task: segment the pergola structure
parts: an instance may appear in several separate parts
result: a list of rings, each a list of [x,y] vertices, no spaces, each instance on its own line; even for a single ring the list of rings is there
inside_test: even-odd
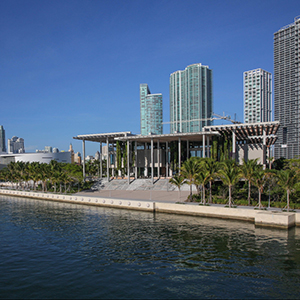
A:
[[[160,178],[160,170],[161,160],[160,153],[161,145],[164,145],[165,155],[166,177],[168,177],[170,164],[169,157],[170,150],[169,145],[170,142],[178,142],[178,159],[179,169],[181,166],[181,157],[183,142],[186,146],[188,159],[190,150],[191,152],[190,144],[194,142],[202,143],[200,149],[202,158],[210,157],[210,148],[212,137],[224,135],[232,136],[232,158],[236,160],[236,148],[238,144],[261,144],[263,153],[263,164],[265,164],[265,153],[267,148],[274,144],[277,139],[276,133],[279,126],[279,122],[263,122],[265,123],[242,124],[236,124],[209,126],[204,127],[203,131],[194,133],[180,133],[156,135],[151,134],[147,135],[133,135],[130,131],[110,133],[95,134],[79,135],[72,138],[83,141],[83,175],[85,178],[85,141],[100,142],[100,176],[102,179],[102,143],[106,143],[108,149],[107,168],[107,177],[109,181],[109,168],[110,164],[109,157],[109,145],[111,144],[114,148],[118,140],[127,143],[127,170],[128,184],[130,184],[130,143],[136,142],[135,153],[135,171],[134,169],[135,178],[137,178],[137,145],[144,145],[144,151],[149,145],[151,151],[150,160],[152,184],[154,181],[154,147],[157,152],[157,165],[158,163],[157,174]],[[155,142],[156,147],[153,146]]]
[[[233,158],[236,158],[236,147],[237,143],[242,144],[262,144],[265,149],[267,146],[270,152],[270,146],[274,145],[277,139],[276,133],[280,125],[279,121],[272,122],[268,122],[239,124],[219,125],[215,126],[210,126],[204,127],[205,131],[211,131],[215,132],[216,131],[222,134],[232,135],[232,142],[233,148],[232,150],[233,154]]]

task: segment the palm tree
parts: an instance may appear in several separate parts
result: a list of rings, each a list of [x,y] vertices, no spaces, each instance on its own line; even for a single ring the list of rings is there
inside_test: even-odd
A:
[[[187,180],[183,183],[188,183],[186,184],[190,185],[190,199],[192,196],[192,185],[195,184],[195,181],[200,170],[200,165],[199,160],[198,160],[193,157],[184,162],[181,168],[181,175]]]
[[[202,168],[200,172],[197,175],[195,182],[197,185],[201,186],[202,190],[202,197],[201,195],[202,202],[205,206],[206,202],[205,193],[205,186],[207,183],[209,179],[209,173],[202,167]]]
[[[261,200],[261,195],[263,191],[264,185],[266,184],[268,177],[266,171],[261,169],[259,169],[255,171],[253,175],[253,181],[254,185],[258,188],[259,196],[259,202],[258,200],[259,209],[263,208],[262,207]]]
[[[206,175],[207,173],[207,179],[209,183],[209,188],[210,192],[209,203],[212,203],[212,183],[216,177],[220,167],[218,162],[211,158],[209,158],[203,161],[203,170],[204,168]]]
[[[178,188],[178,198],[179,200],[181,195],[181,191],[180,189],[182,185],[183,185],[185,180],[183,176],[179,175],[175,176],[173,178],[169,179],[169,183],[173,184],[174,185]]]
[[[248,204],[250,207],[251,203],[251,184],[253,180],[255,171],[259,168],[260,165],[257,164],[258,158],[256,159],[251,159],[247,161],[246,162],[244,158],[243,161],[243,165],[241,166],[241,170],[243,178],[247,181],[248,181]]]
[[[33,186],[35,192],[36,189],[36,182],[40,180],[40,163],[38,162],[32,162],[28,167],[29,172],[29,176],[32,181],[33,181]]]
[[[219,176],[223,183],[224,184],[228,186],[229,190],[229,207],[231,207],[232,203],[232,195],[231,197],[232,191],[232,187],[236,185],[239,181],[241,177],[241,172],[234,161],[232,160],[227,160],[221,163],[221,167],[218,173]]]
[[[287,169],[286,170],[282,170],[278,172],[276,178],[277,176],[278,183],[281,187],[285,189],[287,193],[287,211],[289,211],[290,207],[289,208],[290,202],[289,197],[291,192],[292,192],[297,182],[298,182],[299,176],[295,170]]]

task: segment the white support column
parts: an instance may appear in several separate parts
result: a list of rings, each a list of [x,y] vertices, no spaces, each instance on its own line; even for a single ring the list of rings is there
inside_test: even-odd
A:
[[[157,144],[157,162],[158,166],[157,170],[158,172],[157,171],[158,177],[159,180],[160,176],[160,144],[158,139]]]
[[[102,163],[102,142],[100,142],[100,176],[101,180],[103,176]]]
[[[153,142],[153,138],[151,138],[151,176],[152,184],[154,184],[154,155]]]
[[[82,159],[83,165],[83,180],[85,181],[86,174],[85,173],[85,140],[83,140],[83,145],[82,143],[83,151],[83,161]]]
[[[170,176],[169,175],[169,171],[168,173],[169,167],[169,155],[168,142],[166,142],[166,177]]]
[[[262,162],[263,164],[263,168],[266,169],[266,152],[267,151],[266,147],[267,149],[266,144],[266,130],[264,126],[263,129],[263,162]]]
[[[208,134],[206,139],[208,140],[206,141],[207,143],[206,142],[207,146],[206,144],[207,152],[206,157],[208,157],[209,159],[210,155],[210,149],[209,145],[210,145],[209,141],[209,137]]]
[[[232,133],[232,157],[236,162],[236,137],[235,130],[233,130]]]
[[[202,157],[205,158],[205,136],[203,133],[202,138],[203,145],[202,150]]]
[[[130,144],[128,139],[127,142],[127,172],[128,180],[128,184],[130,184]]]
[[[137,140],[134,144],[135,146],[135,150],[134,148],[135,154],[135,179],[137,179],[137,173],[138,169],[137,164]]]
[[[107,150],[107,179],[108,183],[110,180],[110,176],[109,169],[110,162],[109,147],[109,143],[108,136],[106,140]]]
[[[179,159],[178,157],[179,167],[179,172],[180,174],[181,164],[181,139],[179,136],[178,141],[178,153]]]
[[[144,145],[144,149],[145,165],[144,176],[147,177],[148,177],[148,163],[147,148],[147,143],[145,143]]]

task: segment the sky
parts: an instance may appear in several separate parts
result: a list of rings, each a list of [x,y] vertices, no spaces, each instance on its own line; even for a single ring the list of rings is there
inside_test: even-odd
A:
[[[148,83],[151,93],[163,93],[163,121],[169,122],[169,75],[178,70],[183,70],[190,64],[201,63],[213,70],[213,112],[219,114],[224,114],[243,122],[243,71],[260,68],[273,73],[273,33],[293,22],[295,17],[300,15],[300,0],[254,0],[250,1],[220,0],[81,0],[0,0],[0,125],[4,126],[7,139],[16,136],[24,138],[26,153],[49,146],[67,151],[71,142],[75,152],[82,152],[82,142],[72,138],[80,134],[130,131],[135,134],[140,133],[140,119],[139,84]],[[93,155],[99,148],[99,143],[86,142],[86,154]],[[163,133],[169,133],[169,125],[165,124]]]

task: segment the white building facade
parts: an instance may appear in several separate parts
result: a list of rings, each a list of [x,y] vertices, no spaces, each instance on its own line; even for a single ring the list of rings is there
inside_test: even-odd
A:
[[[244,123],[249,123],[268,122],[272,121],[272,74],[262,69],[258,68],[253,70],[247,71],[243,73],[244,99]]]
[[[0,155],[0,164],[7,165],[11,162],[19,162],[19,161],[32,163],[33,162],[45,163],[49,164],[51,160],[54,160],[58,162],[69,163],[71,163],[71,153],[69,152],[59,152],[57,153],[22,153],[8,154],[4,154]]]
[[[8,153],[25,153],[24,139],[23,138],[19,138],[15,136],[14,136],[10,139],[8,139]]]

